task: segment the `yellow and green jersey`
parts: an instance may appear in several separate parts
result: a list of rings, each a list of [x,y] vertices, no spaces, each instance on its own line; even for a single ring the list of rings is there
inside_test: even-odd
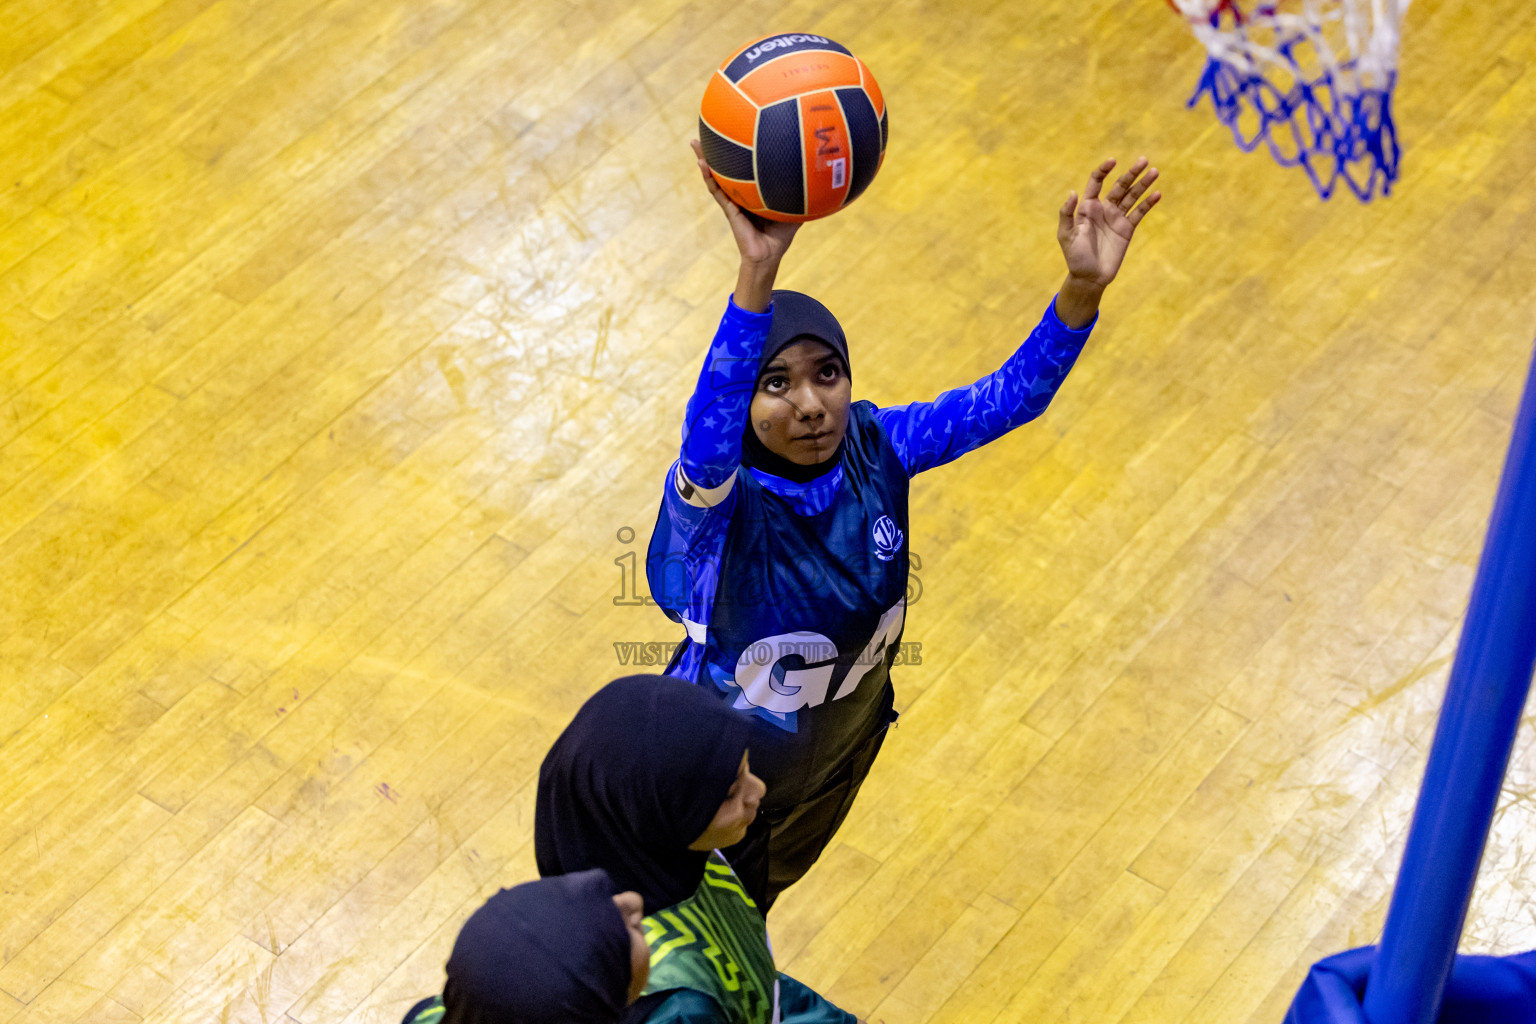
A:
[[[769,945],[765,920],[724,858],[715,850],[706,862],[704,878],[693,896],[644,919],[645,936],[651,951],[650,976],[644,994],[686,989],[709,996],[733,1024],[775,1024],[778,1020],[778,977]]]

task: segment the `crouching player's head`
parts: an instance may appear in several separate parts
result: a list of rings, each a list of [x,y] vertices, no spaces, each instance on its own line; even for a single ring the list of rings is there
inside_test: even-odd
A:
[[[643,989],[649,973],[649,952],[643,935],[641,899],[635,892],[614,893],[611,878],[599,869],[542,879],[501,890],[473,913],[460,931],[448,963],[441,1024],[612,1024]]]

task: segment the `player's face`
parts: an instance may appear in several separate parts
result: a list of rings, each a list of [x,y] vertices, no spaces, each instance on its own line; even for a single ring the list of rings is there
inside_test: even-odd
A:
[[[760,375],[750,408],[752,425],[762,443],[779,456],[799,465],[812,465],[830,458],[844,437],[851,398],[851,384],[838,354],[819,339],[803,338],[783,348]]]
[[[648,979],[650,956],[643,929],[643,899],[636,891],[623,891],[611,897],[621,913],[630,936],[631,948],[630,952],[632,976],[628,992],[628,1003],[634,1003],[643,990]]]
[[[703,851],[731,846],[745,838],[748,827],[755,818],[766,791],[766,784],[750,771],[748,753],[744,752],[735,780],[707,829],[688,849]]]

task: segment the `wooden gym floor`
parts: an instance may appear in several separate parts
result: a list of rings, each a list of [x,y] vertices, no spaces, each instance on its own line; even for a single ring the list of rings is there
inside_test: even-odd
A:
[[[492,890],[531,877],[531,783],[541,753],[586,693],[621,672],[621,645],[680,635],[653,607],[626,604],[701,355],[731,284],[734,249],[685,149],[706,73],[732,46],[769,30],[816,30],[854,47],[877,73],[893,112],[888,163],[855,207],[800,234],[783,280],[825,298],[851,335],[857,396],[887,403],[927,397],[995,367],[1038,318],[1061,275],[1053,211],[1096,158],[1149,153],[1165,172],[1165,202],[1143,229],[1086,355],[1043,420],[914,484],[911,540],[922,588],[906,629],[923,660],[897,672],[903,718],[839,842],[774,916],[783,966],[859,1014],[887,1021],[1276,1022],[1312,959],[1377,938],[1536,326],[1536,5],[1416,0],[1407,19],[1397,111],[1407,156],[1398,194],[1374,204],[1316,200],[1300,173],[1238,151],[1208,111],[1183,109],[1203,53],[1160,0],[920,3],[915,0],[9,0],[0,7],[0,863],[0,1022],[391,1022],[436,986],[457,925]],[[1463,948],[1507,952],[1536,945],[1532,735],[1523,730]]]

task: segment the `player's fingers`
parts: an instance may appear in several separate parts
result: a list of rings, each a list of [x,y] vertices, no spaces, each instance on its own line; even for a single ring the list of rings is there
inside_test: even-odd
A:
[[[1148,196],[1134,209],[1130,213],[1127,219],[1134,226],[1140,223],[1149,211],[1157,204],[1161,197],[1161,192],[1153,192]]]
[[[701,145],[695,139],[691,144],[696,156],[696,161],[703,179],[713,192],[718,189],[718,184],[715,180],[708,164],[702,153]]]
[[[1129,169],[1118,178],[1105,198],[1109,202],[1120,205],[1138,177],[1147,166],[1147,161],[1145,157],[1139,157]]]
[[[1063,238],[1068,236],[1071,232],[1077,203],[1077,194],[1071,191],[1059,212],[1058,236]]]
[[[726,216],[734,231],[740,228],[742,224],[747,223],[744,212],[714,180],[711,175],[709,183],[711,195]]]
[[[700,145],[696,139],[690,143],[696,158],[696,164],[699,168],[702,175],[707,184],[714,186],[713,178],[709,171],[708,163],[703,156]]]
[[[1091,173],[1083,195],[1084,200],[1098,199],[1102,182],[1115,165],[1115,161],[1111,159],[1106,159]]]
[[[711,196],[722,209],[729,215],[733,209],[737,209],[736,205],[725,192],[714,177],[707,164],[701,159],[699,163],[702,178]]]
[[[736,205],[724,191],[711,177],[709,184],[711,196],[728,216],[738,209]]]
[[[1118,204],[1123,211],[1130,211],[1131,209],[1153,183],[1157,180],[1159,173],[1156,168],[1151,168],[1146,175],[1137,180]]]

